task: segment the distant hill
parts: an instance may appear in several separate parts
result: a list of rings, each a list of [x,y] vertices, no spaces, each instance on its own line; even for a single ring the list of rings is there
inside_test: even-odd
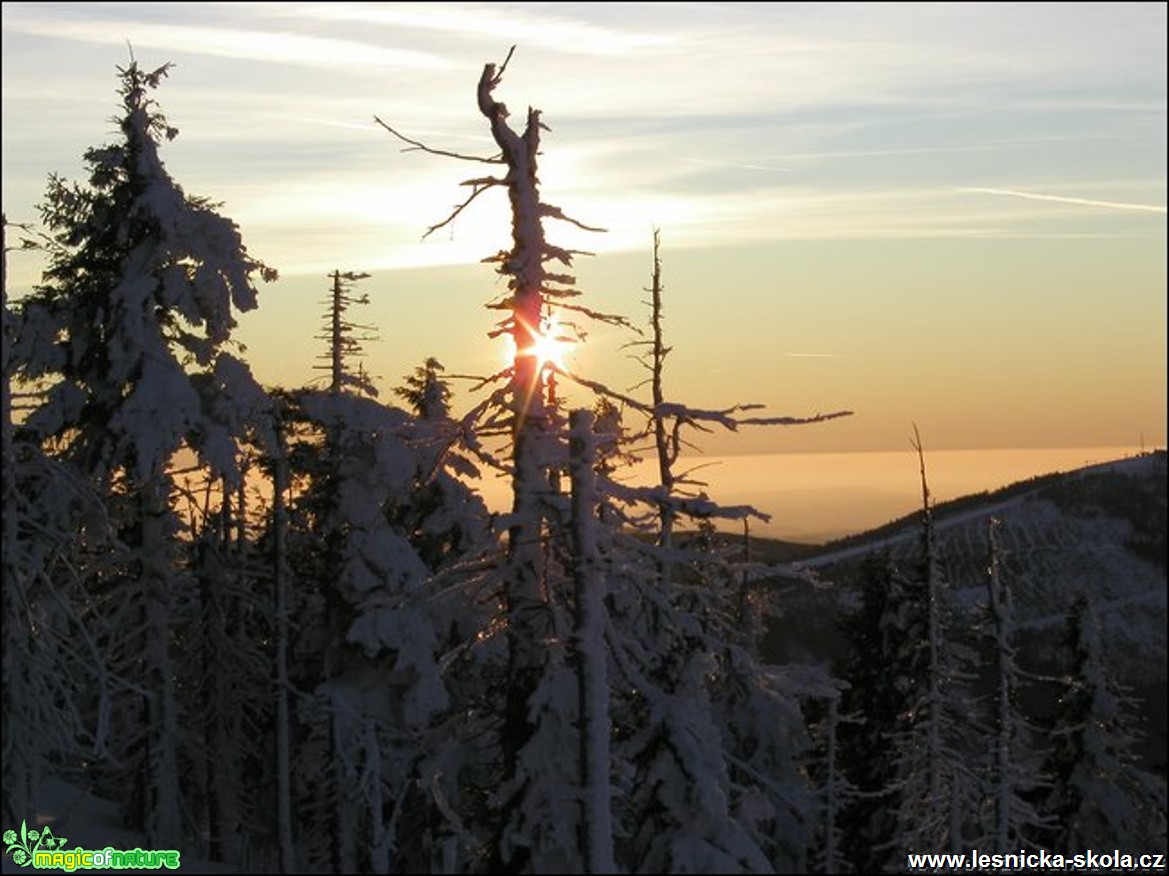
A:
[[[1001,520],[1002,578],[1013,592],[1020,631],[1020,664],[1031,672],[1056,675],[1063,671],[1056,646],[1065,614],[1078,594],[1087,595],[1095,619],[1111,647],[1107,657],[1121,678],[1145,703],[1150,759],[1165,771],[1167,650],[1167,483],[1166,452],[1156,452],[1020,482],[993,492],[964,497],[935,507],[934,516],[945,576],[961,610],[954,633],[976,644],[980,610],[986,599],[985,571],[988,554],[988,520]],[[769,596],[770,621],[764,656],[773,661],[830,661],[846,647],[836,622],[859,601],[859,570],[866,555],[886,551],[902,568],[911,568],[920,546],[920,513],[867,532],[818,547],[762,544],[764,540],[752,540],[753,576]],[[1042,684],[1032,693],[1032,708],[1044,709]]]

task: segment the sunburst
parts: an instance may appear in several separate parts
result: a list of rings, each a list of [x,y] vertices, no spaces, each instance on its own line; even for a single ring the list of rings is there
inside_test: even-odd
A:
[[[555,370],[563,372],[567,371],[566,357],[571,353],[577,342],[553,315],[543,321],[539,330],[531,333],[532,343],[520,351],[520,355],[534,356],[536,363],[536,372],[541,373],[550,366]]]

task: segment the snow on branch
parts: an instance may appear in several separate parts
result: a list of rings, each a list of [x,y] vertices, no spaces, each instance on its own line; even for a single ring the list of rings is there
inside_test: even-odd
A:
[[[713,518],[731,520],[739,520],[754,518],[763,522],[770,522],[771,516],[748,505],[722,506],[704,494],[696,496],[683,496],[670,493],[660,486],[644,487],[636,487],[606,479],[603,483],[604,491],[616,500],[628,505],[640,504],[657,507],[668,505],[676,512],[692,518]]]
[[[852,411],[844,410],[824,414],[818,413],[810,417],[783,417],[761,418],[748,418],[738,420],[739,425],[801,425],[821,422],[853,415]]]
[[[571,304],[559,300],[554,302],[548,302],[553,306],[579,313],[591,319],[604,323],[616,326],[630,328],[637,332],[641,331],[628,322],[627,318],[620,315],[600,312],[581,305]]]
[[[740,425],[796,425],[816,423],[852,415],[852,411],[840,411],[808,417],[794,417],[786,416],[761,418],[757,417],[745,418],[734,417],[734,413],[761,408],[759,404],[743,404],[720,410],[702,410],[675,403],[666,402],[657,407],[657,413],[664,418],[671,417],[697,427],[700,422],[713,422],[735,432]]]
[[[675,431],[682,425],[688,425],[701,431],[711,431],[702,424],[711,423],[719,425],[730,431],[736,431],[740,425],[801,425],[821,422],[853,415],[852,411],[836,411],[825,414],[819,413],[809,417],[778,416],[774,417],[736,417],[735,413],[761,408],[759,404],[742,404],[720,410],[706,410],[693,408],[683,404],[668,402],[653,407],[612,389],[603,384],[560,369],[555,369],[558,373],[599,395],[611,398],[647,415],[655,415],[664,420],[673,418]],[[588,315],[603,319],[608,316],[588,311]],[[558,302],[556,306],[583,309]]]

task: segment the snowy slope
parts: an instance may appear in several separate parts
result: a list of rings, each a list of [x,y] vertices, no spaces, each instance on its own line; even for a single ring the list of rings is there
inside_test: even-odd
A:
[[[964,612],[957,622],[972,638],[986,595],[985,571],[988,555],[988,520],[1000,519],[999,543],[1005,550],[1000,573],[1013,593],[1021,635],[1020,662],[1032,672],[1059,672],[1058,639],[1063,620],[1077,594],[1085,594],[1109,651],[1105,657],[1144,703],[1150,752],[1164,747],[1166,719],[1164,693],[1167,675],[1166,454],[1162,451],[1024,482],[987,495],[958,500],[935,508],[936,527],[946,578]],[[836,625],[843,612],[858,604],[858,580],[862,559],[875,552],[887,550],[897,564],[910,569],[917,555],[920,524],[913,516],[897,523],[838,543],[794,565],[755,568],[754,577],[765,579],[771,592],[772,624],[765,648],[770,660],[830,660],[846,646]]]

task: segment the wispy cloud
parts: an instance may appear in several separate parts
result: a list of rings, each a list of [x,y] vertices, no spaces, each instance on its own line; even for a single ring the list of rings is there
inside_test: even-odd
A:
[[[620,30],[562,14],[556,5],[546,6],[540,11],[532,11],[539,4],[519,4],[503,10],[479,3],[414,3],[378,4],[356,3],[270,4],[280,15],[328,22],[376,25],[388,28],[421,30],[474,38],[479,40],[498,39],[501,45],[506,43],[542,47],[575,54],[607,56],[664,45],[675,41],[658,27],[639,30],[625,25]]]
[[[708,166],[759,171],[790,172],[791,169],[786,167],[724,161],[717,161],[704,159],[690,158],[681,159],[686,163]]]
[[[280,63],[314,67],[351,68],[359,66],[429,69],[452,67],[450,61],[436,54],[408,49],[386,48],[358,40],[340,39],[265,30],[160,24],[142,21],[6,14],[3,25],[6,31],[71,41],[105,44],[123,44],[128,42],[137,48],[148,48],[188,54],[199,54],[270,63]]]
[[[1043,194],[1039,193],[993,188],[971,187],[961,187],[956,190],[963,192],[1013,197],[1030,200],[1061,203],[1091,207],[1160,213],[1166,213],[1166,206],[1081,198],[1068,196]]]

